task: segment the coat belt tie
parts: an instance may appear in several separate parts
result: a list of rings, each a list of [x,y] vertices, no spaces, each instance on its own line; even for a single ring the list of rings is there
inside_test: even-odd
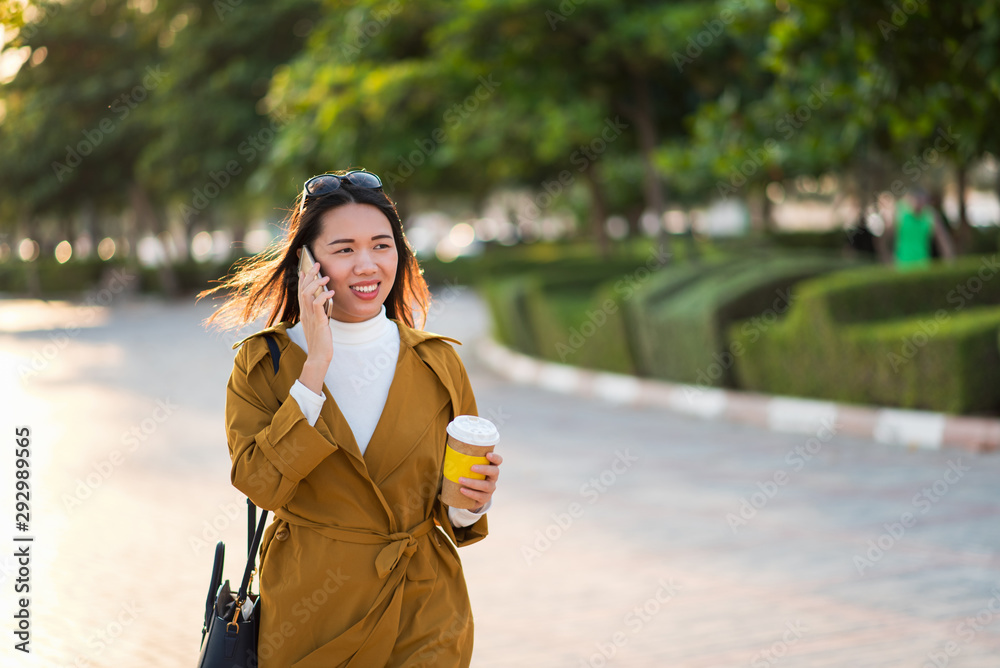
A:
[[[380,578],[384,578],[398,566],[401,560],[408,562],[417,549],[417,539],[429,533],[435,528],[434,518],[428,518],[407,531],[388,534],[374,530],[326,525],[311,521],[285,512],[280,508],[274,512],[274,516],[291,524],[309,528],[329,538],[351,543],[372,545],[385,544],[384,548],[378,554],[375,561],[376,570]]]

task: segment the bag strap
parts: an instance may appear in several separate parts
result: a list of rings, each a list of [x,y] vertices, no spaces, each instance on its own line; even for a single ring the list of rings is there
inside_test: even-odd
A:
[[[237,603],[234,607],[234,619],[229,621],[236,621],[243,603],[247,598],[250,586],[251,579],[256,565],[256,552],[260,544],[265,528],[268,511],[263,510],[254,535],[237,598]]]
[[[248,557],[253,556],[253,551],[252,544],[255,533],[257,521],[256,516],[256,512],[257,508],[253,502],[247,497],[247,517],[248,521],[247,536],[247,543]]]
[[[270,334],[264,335],[271,354],[274,373],[277,374],[279,367],[280,351],[276,342]]]
[[[247,497],[248,511],[247,544],[248,548],[248,558],[252,558],[255,551],[253,543],[256,521],[256,505]],[[265,334],[264,336],[270,351],[274,373],[277,374],[279,368],[280,354],[280,350],[274,338],[269,334]]]
[[[248,596],[252,575],[255,569],[256,561],[256,555],[265,528],[268,511],[263,510],[259,522],[256,521],[256,505],[247,497],[248,513],[248,552],[247,561],[237,599],[237,604],[234,608],[234,622],[238,615],[240,607]],[[276,375],[279,369],[280,353],[277,343],[271,335],[266,334],[265,338],[271,354],[273,370]]]
[[[206,602],[206,608],[203,628],[202,641],[204,645],[204,640],[209,628],[216,602],[216,598],[222,579],[224,556],[224,543],[220,540],[217,544],[215,554],[211,579]]]

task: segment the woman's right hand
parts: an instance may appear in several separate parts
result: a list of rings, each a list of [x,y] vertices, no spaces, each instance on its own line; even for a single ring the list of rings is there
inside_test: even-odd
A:
[[[315,295],[316,290],[324,287],[329,282],[329,277],[318,278],[320,266],[317,261],[305,274],[298,272],[299,283],[298,296],[300,316],[308,350],[306,361],[299,379],[305,386],[318,395],[323,395],[322,389],[325,377],[333,356],[332,334],[329,325],[329,318],[325,311],[325,303],[336,293],[332,290],[322,290],[320,294]]]

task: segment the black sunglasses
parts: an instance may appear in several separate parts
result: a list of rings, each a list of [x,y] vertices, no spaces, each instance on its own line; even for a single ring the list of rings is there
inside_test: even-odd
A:
[[[363,170],[354,170],[343,175],[325,174],[315,176],[306,181],[303,188],[303,197],[300,206],[300,215],[304,208],[307,199],[324,195],[339,189],[343,180],[354,186],[371,189],[382,189],[382,182],[376,174]]]

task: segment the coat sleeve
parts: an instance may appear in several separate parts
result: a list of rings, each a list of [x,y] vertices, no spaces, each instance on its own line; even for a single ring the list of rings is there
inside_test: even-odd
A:
[[[460,547],[478,542],[488,535],[487,513],[483,515],[480,519],[470,526],[457,528],[453,526],[448,515],[447,506],[439,499],[437,503],[437,520],[456,546]],[[465,367],[457,353],[453,353],[455,361],[455,369],[453,373],[453,377],[459,397],[459,405],[455,409],[454,415],[478,415],[475,397]]]
[[[226,420],[228,445],[232,461],[231,482],[258,506],[267,510],[274,510],[287,504],[294,495],[300,482],[324,459],[338,449],[310,425],[296,400],[290,395],[280,402],[269,384],[273,377],[269,355],[251,354],[252,347],[265,344],[258,338],[247,341],[239,350],[234,361],[234,368],[227,386]]]

